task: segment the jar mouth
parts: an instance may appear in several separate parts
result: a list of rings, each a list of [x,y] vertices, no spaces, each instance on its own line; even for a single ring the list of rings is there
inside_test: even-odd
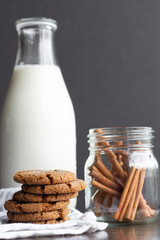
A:
[[[106,127],[104,128],[94,128],[89,130],[89,133],[87,137],[89,138],[88,142],[90,145],[90,150],[93,149],[99,149],[99,145],[103,145],[104,142],[107,142],[108,145],[107,148],[111,148],[115,147],[126,148],[130,147],[131,148],[151,148],[153,147],[152,142],[154,130],[150,127]]]
[[[57,21],[53,20],[54,19],[47,18],[41,17],[43,18],[37,17],[35,18],[23,18],[16,21],[15,23],[17,31],[18,31],[23,28],[30,27],[43,27],[47,28],[52,29],[55,31],[57,30]]]
[[[112,132],[113,133],[120,132],[118,133],[123,132],[132,132],[134,133],[138,131],[139,132],[146,132],[146,131],[150,132],[154,132],[154,131],[151,127],[141,126],[143,127],[139,126],[137,127],[111,127],[97,128],[93,128],[89,130],[89,133],[94,132],[98,129],[101,129],[103,133],[107,132],[106,133]]]

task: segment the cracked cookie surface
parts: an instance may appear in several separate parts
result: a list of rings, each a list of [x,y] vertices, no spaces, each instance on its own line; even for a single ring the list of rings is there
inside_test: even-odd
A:
[[[32,194],[21,191],[17,191],[13,196],[13,200],[15,200],[21,202],[40,203],[45,203],[59,201],[65,201],[74,198],[78,196],[78,192],[69,193],[61,194],[48,194],[50,195],[44,194]]]
[[[70,202],[69,200],[67,201],[62,201],[51,203],[20,203],[13,200],[8,200],[5,204],[4,206],[6,210],[10,211],[8,212],[21,213],[26,213],[39,212],[43,212],[54,211],[55,210],[64,208],[68,206]]]
[[[15,174],[13,178],[17,183],[21,183],[31,185],[40,185],[53,184],[62,183],[75,180],[75,174],[72,172],[61,170],[27,170],[23,171],[20,171]]]
[[[46,212],[29,213],[13,213],[8,211],[7,214],[9,220],[19,222],[34,222],[48,220],[59,219],[59,218],[63,219],[68,215],[70,210],[69,209],[67,206],[66,208],[54,211]]]
[[[74,181],[68,182],[60,184],[51,185],[37,186],[26,185],[22,185],[22,189],[24,193],[25,192],[35,194],[56,194],[67,193],[71,193],[79,191],[81,191],[86,187],[86,183],[82,180],[81,179],[77,179]]]

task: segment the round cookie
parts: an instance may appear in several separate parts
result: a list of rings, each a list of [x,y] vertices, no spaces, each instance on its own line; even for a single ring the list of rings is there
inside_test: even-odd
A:
[[[75,180],[75,174],[72,172],[61,170],[24,170],[26,171],[21,171],[16,173],[13,178],[17,183],[21,183],[31,185],[42,185],[53,184],[62,183]]]
[[[22,190],[25,192],[35,194],[56,194],[67,193],[71,193],[83,190],[86,186],[86,184],[83,180],[79,179],[77,179],[74,181],[68,182],[60,184],[50,185],[38,186],[26,185],[22,185]]]
[[[8,215],[9,220],[19,222],[34,222],[47,220],[60,219],[58,218],[64,219],[69,213],[69,209],[67,206],[66,208],[54,211],[48,212],[29,213],[17,213],[7,212],[7,217]]]
[[[34,194],[26,193],[22,191],[20,191],[16,192],[13,196],[13,200],[15,200],[21,202],[28,202],[35,203],[33,202],[42,203],[40,202],[45,203],[59,201],[64,201],[74,198],[78,196],[78,192],[62,194],[49,194],[51,195]]]
[[[51,203],[20,203],[13,200],[8,200],[7,202],[6,200],[5,206],[4,204],[5,209],[9,211],[9,212],[20,213],[24,213],[41,212],[46,212],[53,211],[55,210],[64,208],[68,206],[70,202],[69,200],[67,201],[63,201]]]
[[[63,218],[65,219],[58,218],[60,219],[48,220],[33,222],[22,222],[20,223],[25,223],[40,224],[55,224],[64,222],[70,220],[70,217],[66,216],[66,217]],[[9,223],[18,223],[20,222],[13,221],[9,221]]]

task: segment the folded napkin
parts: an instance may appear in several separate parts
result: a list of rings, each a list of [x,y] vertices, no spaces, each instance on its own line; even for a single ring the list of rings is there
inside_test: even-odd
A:
[[[21,238],[32,237],[45,236],[64,235],[69,234],[74,235],[78,235],[84,233],[92,233],[99,230],[105,230],[108,224],[106,223],[101,222],[97,222],[96,219],[95,215],[91,212],[84,213],[84,214],[74,208],[70,208],[70,215],[71,220],[62,223],[54,224],[47,224],[43,225],[39,224],[21,223],[13,223],[7,224],[8,219],[7,216],[5,208],[4,210],[4,205],[5,201],[11,199],[13,194],[21,189],[19,188],[11,188],[7,189],[1,189],[0,192],[0,239],[8,239]],[[107,234],[108,233],[104,232],[102,233],[106,235],[105,238],[107,238]]]

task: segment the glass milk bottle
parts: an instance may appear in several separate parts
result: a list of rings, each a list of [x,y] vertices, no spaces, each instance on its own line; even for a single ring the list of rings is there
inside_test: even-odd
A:
[[[0,161],[1,165],[1,180],[0,178],[1,187],[11,187],[16,186],[12,179],[15,172],[28,169],[64,169],[76,172],[76,144],[75,117],[72,103],[65,84],[59,67],[56,61],[54,40],[57,27],[56,21],[44,18],[31,18],[29,19],[21,19],[16,22],[16,27],[18,34],[18,49],[16,61],[8,91],[2,108],[0,125],[1,129],[0,137],[1,143],[0,149],[1,151]]]

